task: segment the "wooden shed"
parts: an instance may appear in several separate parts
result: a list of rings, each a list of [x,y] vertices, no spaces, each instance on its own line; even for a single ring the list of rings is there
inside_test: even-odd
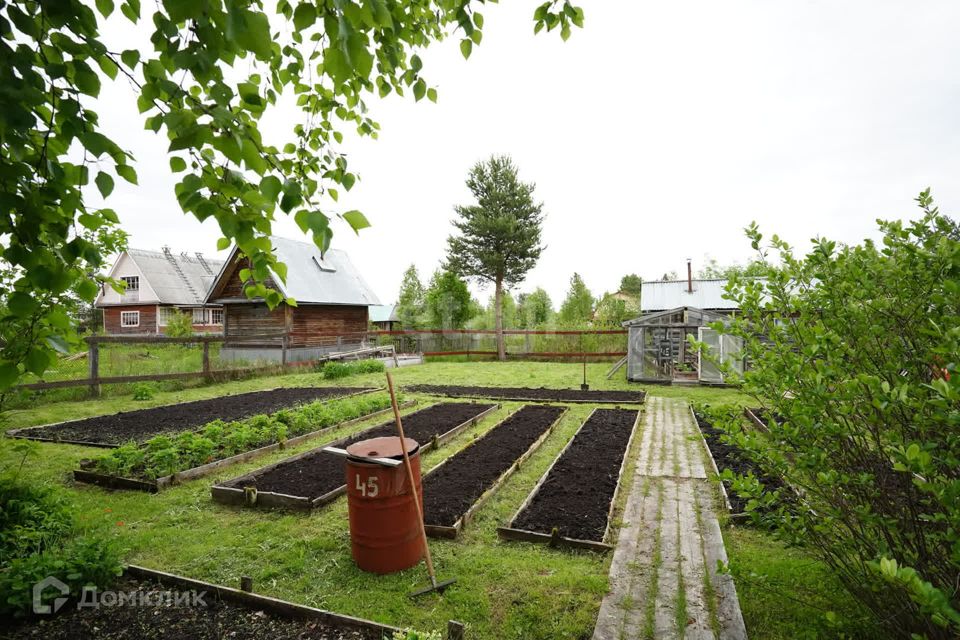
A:
[[[240,279],[240,271],[249,265],[235,246],[209,291],[207,302],[223,305],[225,342],[221,358],[229,360],[281,360],[280,341],[258,341],[254,337],[268,334],[286,336],[286,361],[312,360],[338,347],[338,337],[361,334],[369,329],[369,306],[379,304],[378,299],[354,266],[345,252],[331,249],[324,254],[312,243],[271,237],[277,259],[287,265],[287,277],[284,283],[274,274],[267,284],[297,302],[297,306],[282,304],[271,310],[261,299],[249,299],[244,292],[245,282]]]

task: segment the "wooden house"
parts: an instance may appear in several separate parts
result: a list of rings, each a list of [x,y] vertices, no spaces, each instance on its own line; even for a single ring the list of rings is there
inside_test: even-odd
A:
[[[162,251],[129,249],[121,253],[109,273],[109,277],[124,282],[125,288],[122,294],[109,285],[103,286],[94,306],[102,311],[105,333],[134,335],[163,334],[173,313],[179,312],[191,315],[193,330],[200,333],[219,333],[222,329],[223,311],[221,305],[206,303],[207,293],[216,275],[223,265],[222,261],[205,258],[202,254],[175,253],[165,246]]]
[[[387,331],[393,331],[401,328],[401,322],[397,312],[397,307],[394,303],[389,305],[381,305],[371,306],[369,311],[370,315],[370,323],[375,329]]]
[[[279,360],[284,356],[288,362],[312,360],[343,345],[343,341],[366,333],[369,327],[369,307],[380,303],[344,251],[332,249],[322,255],[314,243],[271,237],[277,259],[288,267],[285,283],[274,273],[266,284],[296,301],[296,306],[282,304],[270,310],[262,299],[249,299],[244,292],[245,282],[240,279],[240,271],[248,266],[247,259],[239,254],[237,247],[233,248],[208,293],[206,302],[223,306],[225,343],[220,357],[227,360]],[[256,336],[282,336],[286,347],[282,357],[279,340],[259,340]]]

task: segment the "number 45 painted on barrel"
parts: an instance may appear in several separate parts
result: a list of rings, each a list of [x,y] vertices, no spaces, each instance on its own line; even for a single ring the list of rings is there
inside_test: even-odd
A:
[[[355,475],[356,489],[360,492],[362,496],[373,498],[379,494],[378,479],[376,476],[372,476],[368,477],[365,483],[361,481],[360,475]]]

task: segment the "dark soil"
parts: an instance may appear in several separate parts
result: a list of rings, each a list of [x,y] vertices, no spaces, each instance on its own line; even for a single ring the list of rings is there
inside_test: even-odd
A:
[[[614,409],[597,409],[580,430],[570,446],[553,467],[537,494],[519,515],[511,526],[515,528],[548,534],[556,527],[561,536],[573,539],[602,542],[606,531],[610,505],[617,488],[621,466],[638,412],[634,410]]]
[[[424,522],[429,525],[453,526],[485,491],[563,414],[563,407],[526,405],[510,416],[480,439],[452,457],[439,469],[423,480]]]
[[[280,464],[261,473],[256,472],[229,482],[226,486],[242,487],[253,486],[260,491],[278,493],[314,499],[336,489],[345,484],[345,461],[341,458],[318,451],[313,455]],[[489,409],[495,405],[475,403],[440,403],[405,416],[402,421],[405,435],[423,445],[427,445],[434,436],[440,436]],[[396,428],[393,420],[386,424],[366,430],[355,435],[347,443],[339,446],[344,448],[355,442],[371,438],[396,435]]]
[[[21,436],[118,445],[131,440],[142,442],[162,433],[179,432],[200,427],[214,420],[234,421],[255,415],[271,413],[286,408],[322,399],[338,397],[366,390],[362,388],[340,387],[297,387],[245,393],[119,413],[24,430],[15,435]]]
[[[783,485],[779,479],[764,476],[751,461],[747,458],[739,447],[723,441],[724,431],[717,429],[701,412],[694,412],[701,431],[720,472],[729,469],[735,474],[744,475],[752,474],[757,477],[764,486],[770,489],[774,489]],[[733,513],[743,513],[747,500],[732,490],[730,481],[723,480]]]
[[[562,389],[511,387],[458,386],[438,385],[412,385],[404,388],[409,392],[456,397],[467,397],[490,398],[504,400],[558,402],[639,404],[644,401],[645,391],[608,391],[604,390],[584,391],[573,389]]]
[[[145,581],[123,578],[115,588],[118,592],[142,594],[150,604],[134,606],[127,604],[106,607],[77,609],[68,602],[61,614],[51,618],[36,619],[0,632],[0,637],[10,640],[222,640],[226,638],[239,640],[381,640],[381,634],[377,631],[338,628],[318,620],[295,620],[236,604],[217,600],[215,594],[207,593],[202,599],[205,604],[173,606],[179,591]],[[133,602],[140,602],[138,594]]]

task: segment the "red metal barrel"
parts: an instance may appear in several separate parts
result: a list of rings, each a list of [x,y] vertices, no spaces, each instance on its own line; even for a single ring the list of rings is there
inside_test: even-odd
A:
[[[370,457],[402,459],[402,451],[399,437],[380,437],[359,442],[347,447],[346,479],[352,554],[358,567],[366,571],[381,574],[396,572],[416,565],[424,555],[423,542],[405,466],[389,467],[362,461]],[[407,437],[405,442],[422,507],[421,479],[419,443]]]

